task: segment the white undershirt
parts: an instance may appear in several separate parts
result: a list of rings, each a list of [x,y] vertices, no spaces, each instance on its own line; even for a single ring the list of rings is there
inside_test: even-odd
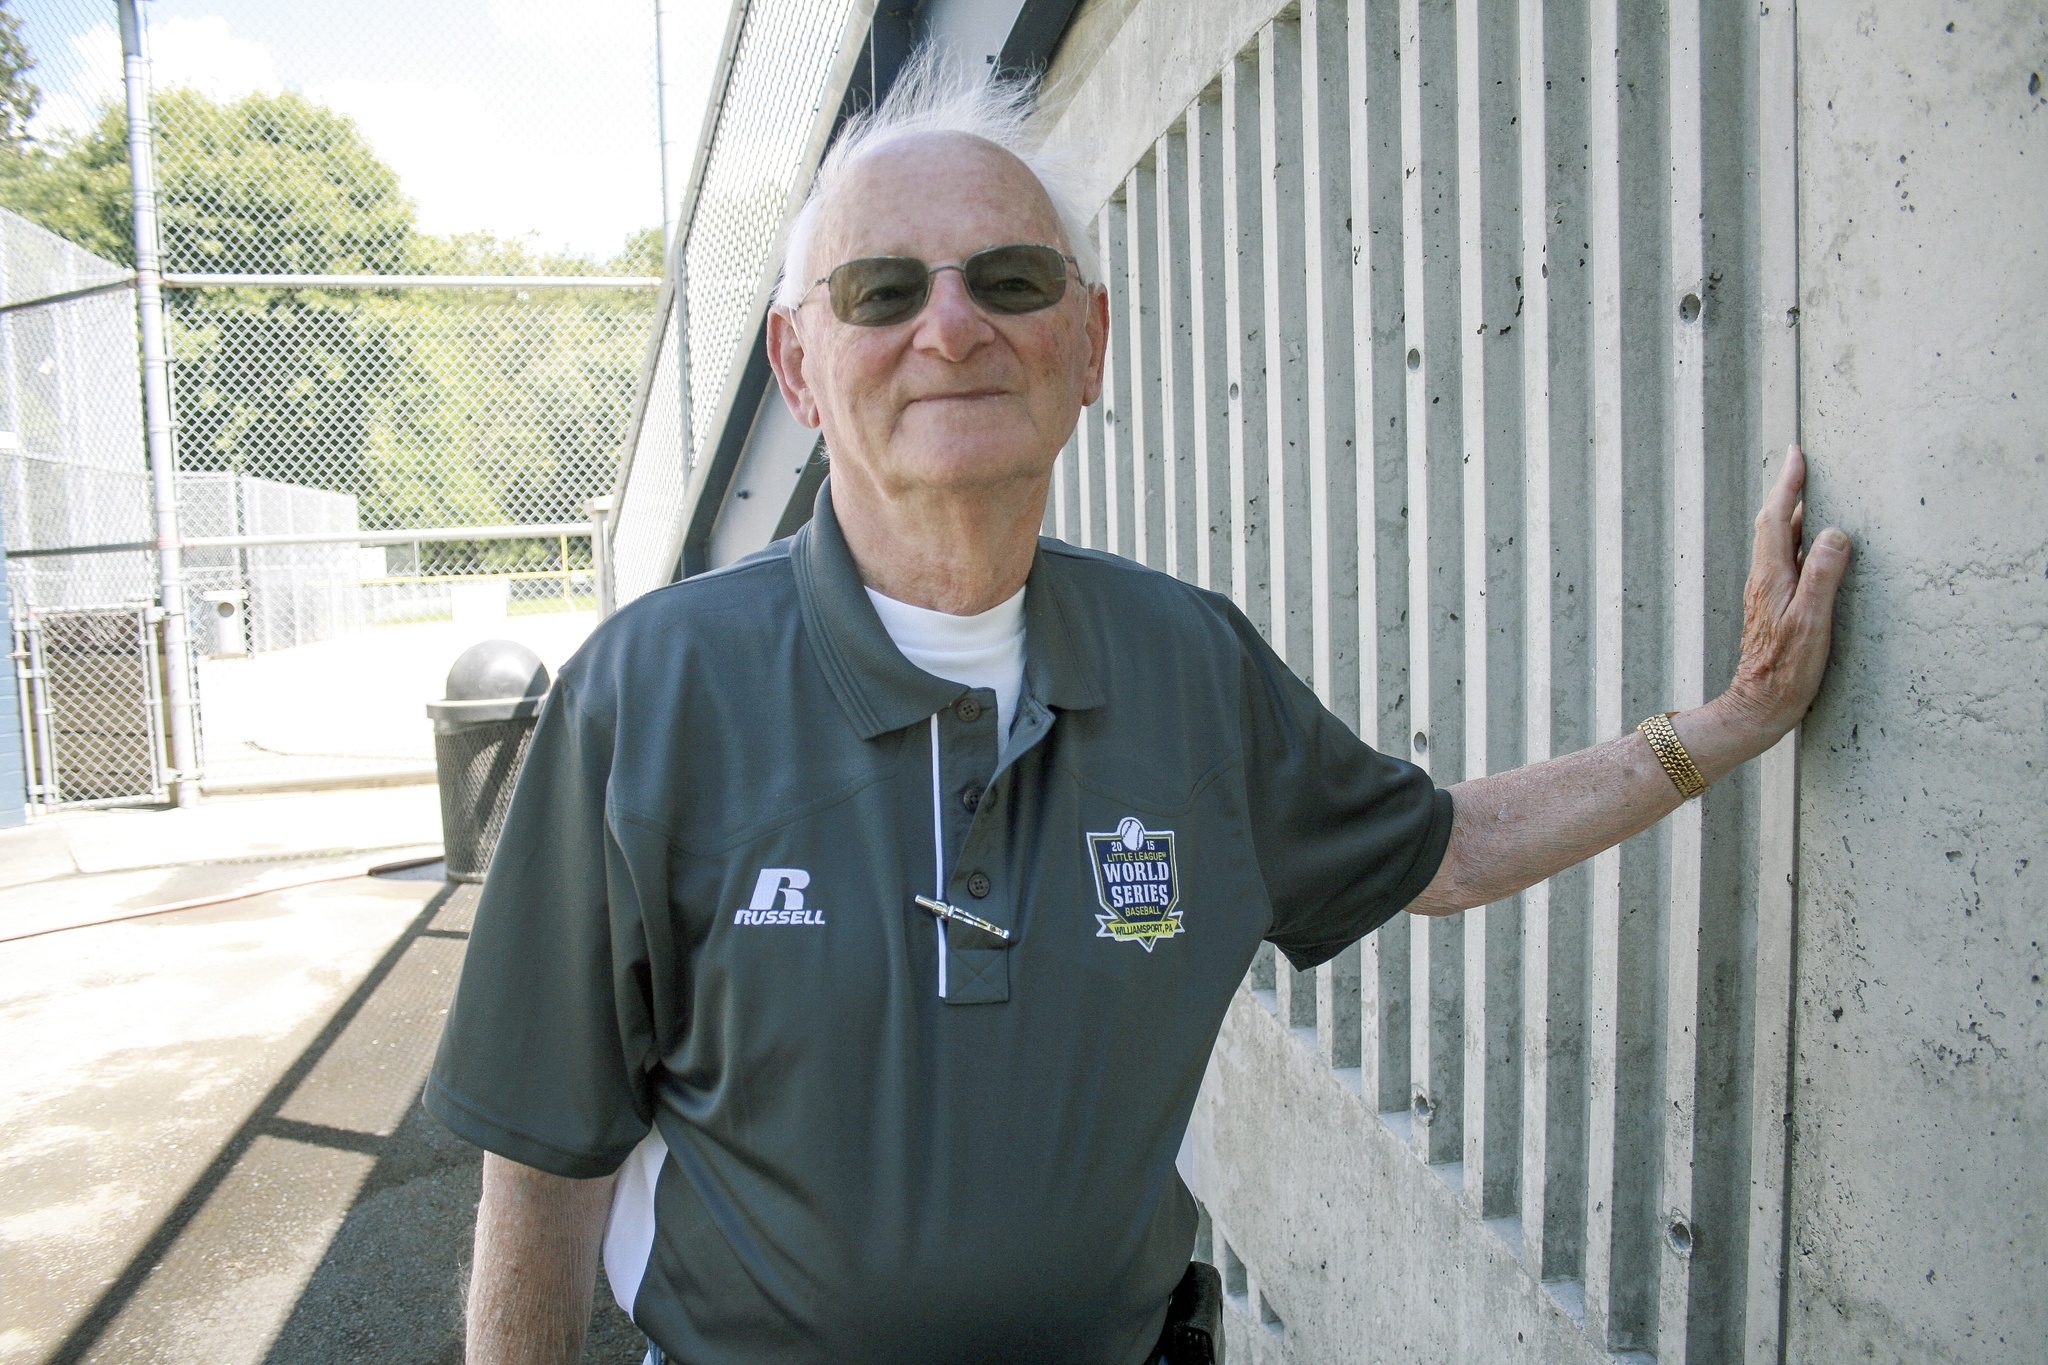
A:
[[[910,662],[932,675],[970,687],[992,689],[997,697],[999,737],[1007,744],[1022,686],[1025,658],[1024,588],[1020,588],[1012,597],[985,612],[966,616],[952,615],[897,601],[868,588],[867,593],[892,641]]]

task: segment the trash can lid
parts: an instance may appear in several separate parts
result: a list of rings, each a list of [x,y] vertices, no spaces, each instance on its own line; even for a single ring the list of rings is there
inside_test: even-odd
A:
[[[527,647],[515,641],[497,639],[475,644],[458,656],[447,677],[445,700],[427,702],[426,710],[438,733],[458,731],[476,723],[528,719],[537,715],[551,681],[543,662]]]
[[[475,644],[460,654],[447,675],[445,694],[446,701],[510,700],[541,697],[549,690],[550,678],[545,665],[533,651],[516,641],[496,639]]]

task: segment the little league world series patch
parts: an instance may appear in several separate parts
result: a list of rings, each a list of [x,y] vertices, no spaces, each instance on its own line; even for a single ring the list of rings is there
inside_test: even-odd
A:
[[[1157,940],[1183,933],[1172,831],[1148,831],[1136,817],[1126,816],[1114,832],[1086,834],[1100,904],[1106,913],[1096,916],[1101,927],[1096,936],[1138,943],[1149,953]]]

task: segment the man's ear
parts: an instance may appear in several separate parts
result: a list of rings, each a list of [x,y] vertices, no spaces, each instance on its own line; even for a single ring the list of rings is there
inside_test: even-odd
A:
[[[1104,285],[1089,286],[1084,327],[1089,349],[1088,358],[1083,378],[1081,405],[1085,408],[1098,400],[1102,394],[1108,334],[1108,293]]]
[[[786,405],[802,426],[813,429],[821,426],[821,413],[804,373],[805,350],[792,313],[782,308],[773,308],[769,311],[766,343],[769,362]]]

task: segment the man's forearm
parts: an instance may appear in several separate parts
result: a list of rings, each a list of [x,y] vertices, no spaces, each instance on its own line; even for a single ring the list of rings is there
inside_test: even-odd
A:
[[[1501,900],[1605,850],[1652,825],[1676,808],[1683,798],[1645,737],[1632,733],[1563,757],[1453,786],[1454,816],[1451,837],[1438,872],[1409,910],[1439,916]],[[1792,447],[1756,518],[1750,575],[1746,584],[1741,655],[1728,690],[1714,701],[1673,717],[1673,726],[1701,775],[1709,784],[1763,751],[1800,722],[1818,691],[1830,648],[1834,599],[1849,562],[1850,541],[1831,527],[1803,552],[1805,462],[1801,450]]]
[[[596,1266],[615,1176],[581,1181],[553,1175],[486,1153],[468,1302],[467,1365],[573,1365],[580,1357],[591,1313]]]
[[[1460,783],[1450,789],[1454,804],[1453,832],[1445,858],[1434,880],[1408,909],[1417,914],[1440,915],[1498,901],[1578,863],[1653,825],[1681,804],[1681,796],[1646,739],[1633,730],[1622,737],[1548,761]],[[1742,715],[1725,698],[1672,718],[1681,740],[1709,784],[1765,749],[1775,737]]]

